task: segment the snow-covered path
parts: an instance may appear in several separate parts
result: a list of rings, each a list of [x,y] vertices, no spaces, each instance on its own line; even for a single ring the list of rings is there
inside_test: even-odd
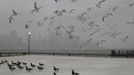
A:
[[[45,69],[41,71],[36,68],[35,68],[30,72],[28,72],[24,69],[21,70],[17,68],[16,70],[12,71],[10,71],[6,65],[7,64],[4,64],[0,65],[0,75],[53,75],[53,67],[51,66],[55,66],[61,69],[59,70],[61,71],[57,72],[57,75],[72,75],[71,73],[72,69],[73,69],[81,75],[134,75],[134,59],[132,58],[111,58],[95,57],[79,57],[59,56],[55,56],[39,55],[26,55],[28,56],[23,56],[7,57],[1,57],[0,60],[4,60],[5,59],[9,61],[10,62],[11,60],[15,61],[19,60],[20,61],[29,63],[33,63],[37,65],[38,65],[39,62],[46,64],[44,66]]]

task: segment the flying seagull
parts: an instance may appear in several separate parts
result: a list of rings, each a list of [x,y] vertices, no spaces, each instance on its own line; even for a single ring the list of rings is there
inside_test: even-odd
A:
[[[90,37],[94,35],[102,29],[98,29],[96,30],[95,31],[90,33],[89,36]]]
[[[100,35],[98,36],[100,37],[107,36],[111,33],[109,32],[105,32]]]
[[[128,24],[134,24],[134,22],[130,21],[128,22],[126,23]]]
[[[47,21],[49,18],[45,16],[44,19],[44,21]]]
[[[35,2],[34,5],[34,10],[33,8],[32,13],[36,12],[40,12],[38,11],[43,7],[37,7],[37,2]]]
[[[119,26],[117,25],[119,24],[115,24],[111,26],[107,25],[110,30],[114,31],[115,27]]]
[[[102,21],[104,22],[106,17],[107,18],[109,18],[107,17],[112,16],[114,15],[112,13],[108,13],[102,17]]]
[[[56,14],[61,11],[58,10],[55,10],[54,13]]]
[[[106,42],[106,40],[102,40],[101,39],[100,44],[104,44],[102,43]]]
[[[103,0],[99,1],[96,5],[96,7],[101,8],[101,4],[107,0]]]
[[[21,14],[17,13],[13,8],[12,11],[12,15],[15,16],[19,15]]]
[[[116,9],[120,8],[117,6],[113,8],[110,8],[110,10],[114,11],[112,12],[116,11]]]
[[[59,0],[55,0],[55,2],[61,1]]]
[[[85,44],[82,45],[84,45],[89,44],[93,39],[94,38],[89,38]]]
[[[78,16],[77,19],[78,20],[81,22],[82,22],[83,25],[84,21],[85,23],[87,19],[83,16],[88,13],[86,12],[84,12]]]
[[[88,26],[93,27],[93,26],[97,27],[101,26],[94,23],[96,22],[92,21],[89,23],[88,22]]]
[[[95,8],[90,7],[86,10],[89,11],[93,11],[91,10]]]
[[[63,12],[59,10],[55,10],[54,13],[58,16],[62,16],[63,14]]]
[[[119,35],[123,33],[116,31],[118,30],[116,30],[112,32],[110,36],[110,37],[115,38],[117,38],[115,37]]]
[[[8,19],[10,24],[11,24],[14,19],[11,15]]]
[[[61,28],[64,28],[64,26],[60,25],[56,27],[56,31],[57,30]]]
[[[122,40],[125,44],[128,38],[128,36],[124,36],[126,37],[119,39]]]
[[[73,14],[73,11],[75,11],[75,9],[72,9],[67,12]]]
[[[104,43],[105,42],[107,41],[105,40],[100,40],[102,41],[97,41],[97,46],[98,46]]]
[[[128,4],[129,7],[132,7],[134,4],[134,3],[129,3],[125,1],[123,1],[123,3]]]

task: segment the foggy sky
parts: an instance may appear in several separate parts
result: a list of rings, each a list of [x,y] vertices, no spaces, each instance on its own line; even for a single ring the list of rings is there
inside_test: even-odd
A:
[[[25,28],[25,24],[28,24],[32,26],[30,26],[28,31],[32,33],[31,36],[31,45],[32,49],[79,49],[80,46],[82,46],[82,49],[88,49],[109,48],[128,48],[133,49],[134,39],[134,6],[131,7],[127,4],[131,3],[134,3],[134,0],[107,0],[103,3],[101,4],[101,8],[97,8],[96,5],[100,0],[74,0],[77,2],[71,2],[71,0],[61,0],[57,3],[53,0],[0,0],[0,30],[0,48],[26,48],[27,42],[27,35],[26,37],[27,32]],[[21,14],[21,15],[14,17],[15,20],[10,24],[8,20],[8,19],[12,14],[12,9]],[[63,13],[62,16],[58,16],[53,12],[56,10],[61,10],[64,9],[67,11],[74,9],[73,13]],[[69,26],[74,26],[74,30],[73,34],[75,38],[71,39],[69,39],[67,33],[66,35],[66,30],[69,30]],[[34,2],[37,2],[37,6],[41,6],[42,7],[38,13],[31,14],[30,12],[34,9]],[[93,21],[94,21],[96,25],[99,25],[99,27],[94,27],[90,32],[90,28],[88,24]],[[52,20],[44,21],[43,17],[50,17],[54,16],[55,17],[52,23]],[[78,19],[78,15],[79,17],[83,12],[87,12],[86,13],[83,17],[87,19],[82,21],[83,20]],[[102,18],[102,17],[108,13],[112,13],[113,15],[107,17],[103,23]],[[59,30],[55,30],[58,25],[64,26],[67,29],[61,28]],[[115,32],[115,31],[121,33],[115,37],[110,36]],[[62,34],[62,38],[56,35],[56,31],[57,31]],[[94,35],[90,36],[89,37],[90,33],[97,31],[98,29],[98,32]],[[91,11],[86,10],[90,7],[94,9]],[[115,7],[119,7],[114,11],[110,10]],[[126,36],[128,36],[127,40],[123,41]],[[41,22],[41,26],[38,25],[37,22]],[[105,35],[101,37],[99,37],[105,33],[109,35]],[[99,46],[97,46],[97,42],[100,42]],[[101,42],[102,40],[106,40],[105,42]],[[89,42],[88,41],[89,39],[93,39]]]

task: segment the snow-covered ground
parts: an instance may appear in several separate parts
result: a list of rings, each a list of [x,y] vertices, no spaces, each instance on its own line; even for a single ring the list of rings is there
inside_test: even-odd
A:
[[[4,60],[5,59],[9,61],[10,62],[11,60],[16,61],[18,60],[24,62],[31,63],[31,62],[37,65],[38,65],[39,62],[46,64],[44,66],[44,68],[46,68],[41,71],[36,68],[35,67],[32,71],[28,72],[24,69],[21,70],[17,68],[16,70],[12,71],[10,71],[6,65],[7,64],[4,64],[0,65],[0,75],[53,75],[53,67],[51,66],[55,66],[61,69],[57,73],[57,75],[72,75],[71,73],[72,69],[73,69],[81,75],[134,75],[134,59],[132,58],[111,58],[95,57],[81,57],[57,56],[38,55],[25,55],[27,56],[22,56],[6,57],[0,57],[0,60]]]

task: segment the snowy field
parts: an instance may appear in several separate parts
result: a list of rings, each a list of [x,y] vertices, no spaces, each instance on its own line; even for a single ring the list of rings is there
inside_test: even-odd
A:
[[[72,75],[72,69],[73,69],[81,75],[134,75],[134,59],[132,58],[112,58],[94,57],[82,57],[64,56],[56,56],[38,55],[27,55],[25,56],[4,57],[0,57],[0,60],[8,60],[8,61],[10,64],[12,59],[15,63],[17,60],[23,62],[27,62],[28,64],[28,67],[30,67],[30,65],[29,63],[32,63],[37,65],[40,63],[38,62],[44,63],[44,68],[43,70],[39,70],[37,67],[33,68],[33,70],[29,72],[24,69],[19,69],[16,67],[17,68],[13,71],[10,71],[8,68],[6,63],[1,65],[0,66],[0,75],[53,75],[54,72],[53,67],[54,66],[58,67],[60,69],[57,73],[56,71],[56,75]]]

